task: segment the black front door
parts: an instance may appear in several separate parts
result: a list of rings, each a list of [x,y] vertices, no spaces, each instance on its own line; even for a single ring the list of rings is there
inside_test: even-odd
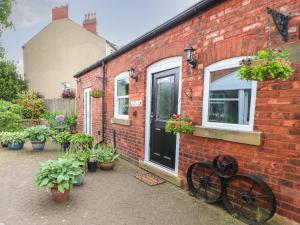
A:
[[[153,74],[152,81],[152,95],[151,118],[151,126],[150,149],[150,161],[151,161],[174,170],[175,168],[176,146],[176,135],[171,134],[165,132],[165,126],[167,121],[171,115],[177,113],[178,103],[178,86],[179,68],[176,68]]]

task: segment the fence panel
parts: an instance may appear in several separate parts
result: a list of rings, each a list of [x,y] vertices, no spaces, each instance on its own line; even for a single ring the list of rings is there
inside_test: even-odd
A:
[[[69,115],[73,113],[76,113],[76,104],[75,99],[67,99],[62,98],[58,99],[46,99],[46,107],[48,111],[53,112],[61,112]]]

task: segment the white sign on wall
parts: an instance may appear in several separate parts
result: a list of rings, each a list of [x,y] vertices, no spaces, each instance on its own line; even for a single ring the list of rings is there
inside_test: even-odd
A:
[[[132,100],[131,102],[130,100],[130,105],[133,107],[141,107],[142,105],[142,100]]]

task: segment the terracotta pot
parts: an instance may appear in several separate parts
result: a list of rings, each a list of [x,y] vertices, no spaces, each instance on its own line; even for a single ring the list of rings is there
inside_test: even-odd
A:
[[[99,162],[98,165],[98,167],[102,169],[103,170],[112,170],[114,166],[114,162]]]
[[[53,187],[51,190],[53,200],[57,202],[66,202],[64,201],[68,200],[70,194],[70,190],[65,190],[65,192],[63,193],[59,192],[57,187]]]

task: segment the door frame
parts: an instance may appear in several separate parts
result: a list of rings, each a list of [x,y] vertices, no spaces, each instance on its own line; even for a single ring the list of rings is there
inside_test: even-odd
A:
[[[90,96],[91,100],[91,101],[88,101],[89,107],[91,112],[90,113],[91,116],[90,117],[88,120],[88,121],[90,124],[90,133],[87,132],[87,124],[88,124],[86,120],[86,105],[85,101],[86,99],[85,97],[86,93],[90,93],[91,92],[91,88],[89,87],[90,88],[85,88],[84,91],[83,102],[84,100],[84,132],[87,134],[92,134],[92,98]]]
[[[176,57],[167,58],[150,65],[147,69],[147,73],[146,96],[146,111],[145,116],[146,114],[145,123],[145,151],[144,162],[148,164],[173,175],[178,176],[179,155],[180,135],[176,133],[177,137],[176,140],[175,165],[175,169],[173,170],[162,166],[150,161],[150,140],[151,130],[150,118],[151,112],[152,90],[152,78],[154,73],[156,73],[175,68],[179,68],[178,87],[178,113],[181,113],[181,88],[182,66],[182,59],[181,55]]]

